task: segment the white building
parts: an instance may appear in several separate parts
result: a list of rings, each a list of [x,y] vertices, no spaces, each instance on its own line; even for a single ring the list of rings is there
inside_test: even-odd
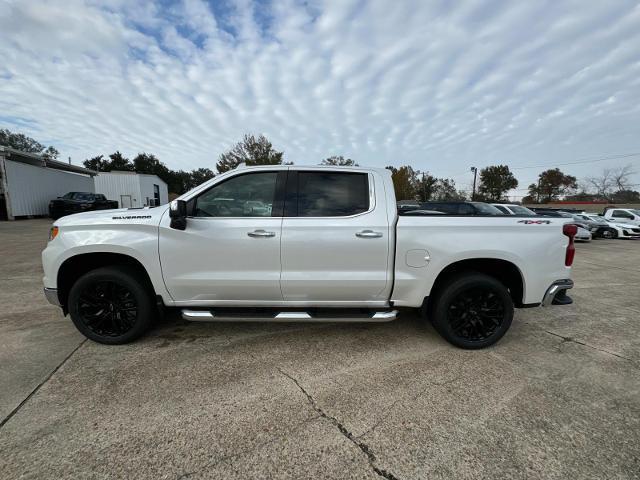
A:
[[[16,217],[37,216],[47,216],[49,201],[70,192],[95,192],[93,176],[97,173],[91,170],[54,160],[47,159],[37,154],[28,153],[5,147],[0,146],[0,219],[12,220]]]
[[[167,184],[156,175],[147,174],[125,171],[99,172],[95,178],[95,192],[103,194],[110,200],[117,200],[120,208],[125,208],[151,206],[156,206],[168,203],[168,189]]]

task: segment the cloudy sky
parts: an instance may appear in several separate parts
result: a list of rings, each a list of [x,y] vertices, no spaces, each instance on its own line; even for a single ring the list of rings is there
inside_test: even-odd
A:
[[[469,167],[503,163],[513,167],[524,188],[544,167],[569,164],[561,168],[579,177],[631,163],[640,167],[640,150],[640,4],[636,1],[561,0],[509,1],[306,1],[194,0],[151,2],[129,0],[61,1],[0,0],[0,127],[23,132],[57,148],[76,163],[90,156],[119,150],[132,156],[141,151],[155,153],[172,168],[213,167],[219,154],[249,132],[266,134],[291,162],[314,165],[329,155],[342,154],[368,166],[411,164],[415,168],[454,178],[462,189],[471,182]]]

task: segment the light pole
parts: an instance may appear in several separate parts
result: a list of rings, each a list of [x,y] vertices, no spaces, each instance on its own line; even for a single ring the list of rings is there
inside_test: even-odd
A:
[[[477,174],[477,167],[472,167],[471,166],[470,171],[474,173],[473,187],[471,199],[473,202],[475,199],[476,184]]]

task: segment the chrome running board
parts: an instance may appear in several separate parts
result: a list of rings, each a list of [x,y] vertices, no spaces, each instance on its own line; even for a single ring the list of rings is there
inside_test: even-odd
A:
[[[243,316],[242,311],[234,312],[234,314],[219,314],[214,310],[204,310],[182,309],[182,319],[194,322],[335,322],[352,323],[373,322],[377,323],[388,322],[397,319],[398,311],[395,310],[353,314],[338,311],[333,315],[313,315],[305,311],[295,312],[291,311],[283,312],[273,312],[272,314],[262,315],[248,314]]]

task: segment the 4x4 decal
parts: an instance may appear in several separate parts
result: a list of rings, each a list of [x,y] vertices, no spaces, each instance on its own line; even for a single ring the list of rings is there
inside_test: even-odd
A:
[[[552,222],[549,220],[519,220],[518,223],[523,223],[528,225],[533,224],[549,224]]]

